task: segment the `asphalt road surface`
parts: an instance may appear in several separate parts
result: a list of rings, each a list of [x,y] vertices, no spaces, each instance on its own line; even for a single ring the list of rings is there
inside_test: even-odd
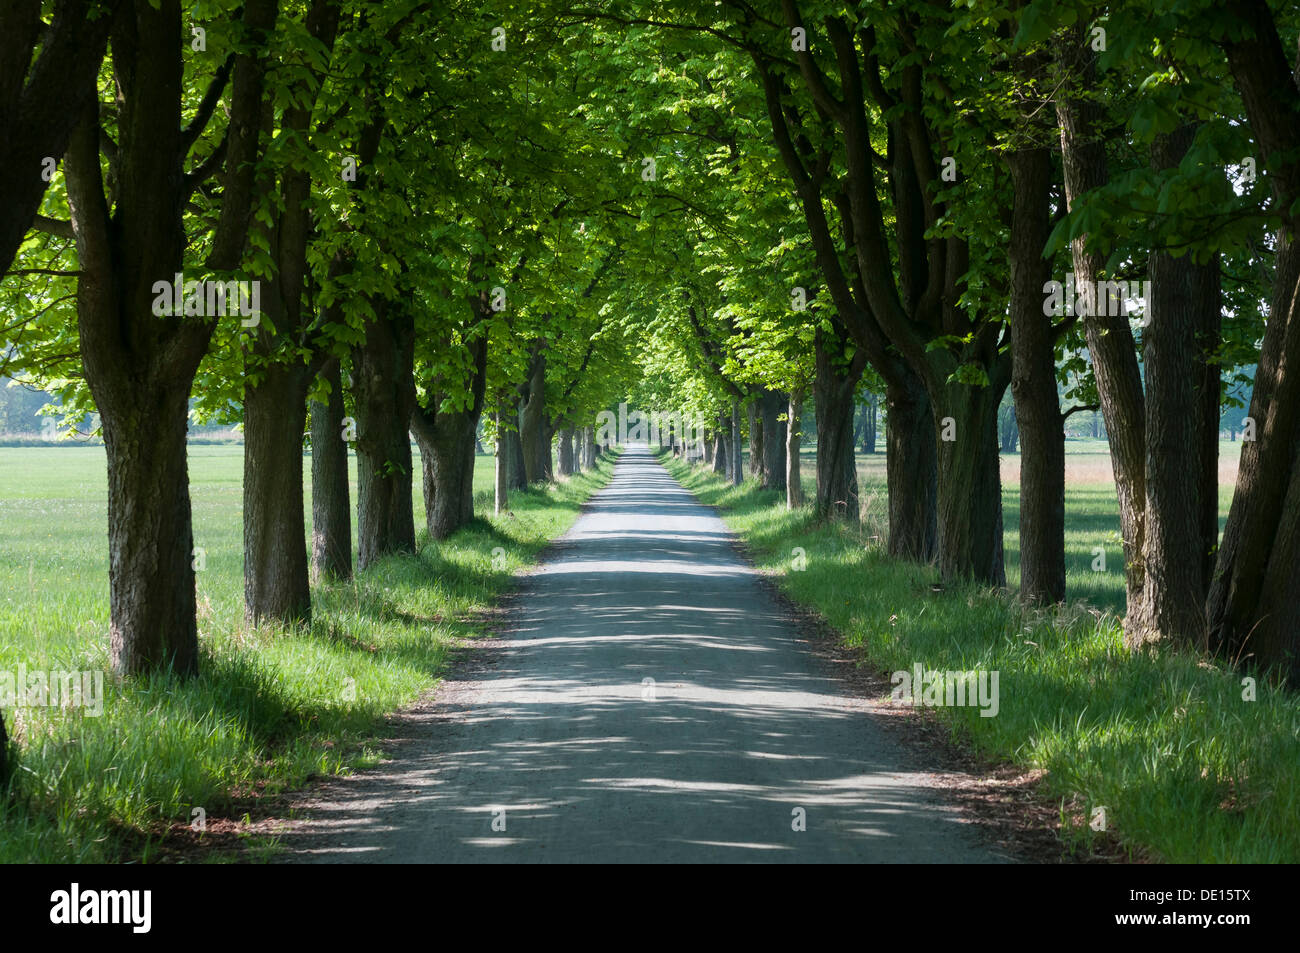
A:
[[[623,453],[610,484],[595,496],[550,559],[529,576],[508,618],[499,648],[488,650],[476,670],[448,684],[425,709],[411,714],[390,762],[348,778],[331,780],[306,792],[281,843],[289,862],[996,862],[1008,859],[959,819],[927,773],[909,767],[909,753],[828,670],[737,554],[721,521],[674,480],[643,446]]]

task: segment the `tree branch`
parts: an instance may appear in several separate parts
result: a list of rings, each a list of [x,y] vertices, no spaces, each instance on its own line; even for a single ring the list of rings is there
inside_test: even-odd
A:
[[[74,239],[75,237],[71,221],[52,218],[37,214],[33,222],[32,227],[40,231],[65,239]]]
[[[182,148],[187,152],[206,128],[222,96],[234,63],[234,55],[232,52],[217,70],[198,108],[194,117],[182,132]]]

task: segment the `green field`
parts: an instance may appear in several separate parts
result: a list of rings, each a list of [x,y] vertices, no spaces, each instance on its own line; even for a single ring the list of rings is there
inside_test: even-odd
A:
[[[439,545],[422,545],[418,556],[389,558],[351,583],[317,587],[312,625],[289,631],[249,627],[243,620],[242,539],[242,446],[196,446],[189,450],[195,545],[205,550],[206,567],[196,575],[203,675],[185,683],[161,675],[120,686],[107,679],[103,716],[95,717],[76,709],[21,707],[3,713],[21,752],[12,799],[0,798],[0,862],[150,859],[168,827],[189,825],[196,807],[211,820],[235,815],[248,798],[301,784],[307,776],[349,770],[376,758],[365,743],[385,714],[411,702],[435,685],[452,647],[484,630],[483,612],[512,584],[513,574],[570,525],[587,495],[608,477],[610,465],[556,486],[511,494],[512,516],[491,517],[493,458],[481,455],[475,462],[475,522]],[[105,459],[102,447],[0,448],[0,671],[109,669]],[[415,518],[418,531],[424,520],[417,468]]]
[[[1122,615],[1125,607],[1123,556],[1117,501],[1106,440],[1079,438],[1066,440],[1066,533],[1065,544],[1068,598]],[[877,453],[856,455],[862,517],[867,535],[887,535],[888,513],[883,440]],[[1012,589],[1019,585],[1019,453],[1002,454],[1004,545],[1007,582]],[[1235,481],[1240,442],[1220,442],[1220,529],[1226,520]],[[811,495],[815,486],[815,447],[801,451],[801,469],[806,496]],[[1105,572],[1093,571],[1094,546],[1105,548]]]
[[[1299,860],[1300,704],[1262,684],[1257,702],[1242,703],[1238,677],[1220,667],[1178,655],[1131,658],[1124,653],[1115,616],[1123,607],[1123,582],[1116,505],[1103,443],[1071,440],[1068,462],[1067,539],[1071,607],[1054,613],[1028,613],[1004,596],[972,589],[933,595],[929,569],[887,560],[881,550],[885,511],[883,453],[858,456],[865,522],[860,532],[829,531],[783,509],[778,493],[723,487],[709,475],[674,467],[705,500],[730,507],[729,520],[749,541],[762,568],[780,575],[794,597],[816,607],[882,668],[999,669],[1005,702],[998,718],[969,717],[972,709],[938,709],[956,733],[990,756],[1049,771],[1045,783],[1082,842],[1093,835],[1078,821],[1093,805],[1107,806],[1113,836],[1136,855],[1172,860]],[[480,520],[442,545],[422,547],[418,557],[389,559],[351,584],[319,587],[309,630],[250,629],[242,620],[241,447],[195,446],[189,451],[196,544],[205,550],[206,566],[197,579],[204,674],[196,681],[137,680],[127,690],[110,683],[103,717],[41,708],[8,709],[5,717],[23,750],[13,800],[0,808],[0,861],[152,859],[169,828],[186,826],[198,806],[212,819],[240,817],[252,796],[298,786],[310,775],[352,770],[377,758],[366,742],[385,715],[434,686],[452,647],[482,629],[482,614],[511,583],[511,575],[573,521],[581,501],[609,472],[511,496],[514,517]],[[0,452],[0,669],[108,669],[106,520],[102,447],[4,448]],[[1017,578],[1017,456],[1003,461],[1008,578]],[[492,457],[475,461],[476,513],[491,513]],[[1226,514],[1238,444],[1224,444],[1223,510]],[[788,572],[796,545],[808,553],[808,571]],[[1096,544],[1107,547],[1107,573],[1090,570]],[[809,451],[802,460],[805,488],[811,493],[816,460]],[[423,523],[422,501],[416,492],[416,527]]]
[[[1039,790],[1059,806],[1066,842],[1085,848],[1101,835],[1087,825],[1097,808],[1105,808],[1107,849],[1114,844],[1132,857],[1177,862],[1298,862],[1300,854],[1300,702],[1294,694],[1260,681],[1251,701],[1240,674],[1221,664],[1178,652],[1131,654],[1124,649],[1116,612],[1123,604],[1123,580],[1118,541],[1108,546],[1107,574],[1091,573],[1091,547],[1119,528],[1113,487],[1097,479],[1098,460],[1072,446],[1067,487],[1070,605],[1050,610],[1027,609],[1010,595],[964,585],[933,591],[934,569],[888,558],[871,518],[861,530],[815,523],[809,509],[788,511],[778,491],[758,491],[752,482],[732,488],[714,474],[670,458],[668,468],[705,502],[720,506],[729,525],[747,542],[752,559],[796,601],[816,609],[877,670],[998,671],[1002,703],[996,717],[982,717],[971,707],[931,708],[956,738],[990,759],[1045,773]],[[1009,575],[1014,579],[1015,485],[1005,487]],[[864,462],[864,500],[874,484],[883,493],[883,454]],[[1225,469],[1235,464],[1235,452],[1225,447]],[[804,461],[805,481],[811,491],[813,469]]]

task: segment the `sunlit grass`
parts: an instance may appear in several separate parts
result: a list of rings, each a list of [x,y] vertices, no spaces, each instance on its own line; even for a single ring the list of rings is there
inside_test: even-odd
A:
[[[1077,603],[1046,613],[1027,610],[1006,594],[969,587],[930,588],[937,578],[932,568],[888,559],[871,520],[858,532],[812,522],[810,510],[786,511],[781,494],[756,490],[751,482],[736,489],[702,470],[668,458],[668,468],[706,503],[719,505],[728,524],[745,539],[759,568],[770,573],[795,601],[813,607],[875,666],[886,671],[910,670],[917,662],[930,671],[999,671],[1000,708],[996,717],[980,717],[977,707],[935,708],[956,735],[987,756],[1046,771],[1044,789],[1074,822],[1092,817],[1093,808],[1105,807],[1108,831],[1132,852],[1172,862],[1297,862],[1300,850],[1300,698],[1261,682],[1255,702],[1243,699],[1242,675],[1187,654],[1131,655],[1125,650],[1115,614]],[[1073,824],[1071,836],[1081,844],[1095,836],[1087,824]],[[795,547],[806,552],[806,569],[795,572]],[[1074,572],[1071,595],[1097,596],[1080,585]],[[1096,529],[1089,527],[1073,545],[1082,546]]]
[[[1123,551],[1118,506],[1107,442],[1103,439],[1073,438],[1066,440],[1066,528],[1065,547],[1067,596],[1122,615],[1125,604]],[[1019,453],[1002,454],[1004,558],[1008,586],[1018,587],[1020,580],[1019,520],[1020,516]],[[886,457],[882,438],[876,453],[856,453],[862,513],[865,521],[883,535],[887,533]],[[1232,494],[1241,442],[1220,441],[1220,528],[1225,522]],[[806,494],[811,493],[815,480],[815,447],[805,447],[800,457]],[[1097,570],[1097,547],[1104,551],[1104,570]]]
[[[512,583],[512,575],[571,524],[587,495],[608,479],[611,464],[560,485],[511,494],[511,516],[490,517],[493,459],[479,456],[475,471],[475,522],[446,541],[429,546],[422,533],[419,555],[389,558],[349,583],[316,587],[311,627],[250,629],[243,620],[241,446],[191,447],[190,462],[196,545],[205,549],[206,567],[197,577],[203,674],[186,682],[163,675],[120,683],[106,676],[104,714],[95,718],[77,709],[13,708],[3,714],[21,749],[11,797],[0,797],[0,862],[114,860],[139,853],[141,844],[170,824],[189,823],[196,807],[210,820],[228,815],[241,798],[300,785],[307,776],[350,770],[374,760],[365,743],[384,716],[432,689],[456,643],[482,634],[482,614]],[[0,670],[108,670],[108,604],[104,455],[99,447],[0,449]],[[418,501],[415,523],[423,527],[423,504]]]

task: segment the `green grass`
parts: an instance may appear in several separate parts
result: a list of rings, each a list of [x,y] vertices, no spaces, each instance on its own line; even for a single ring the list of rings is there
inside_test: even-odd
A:
[[[0,863],[150,860],[167,825],[190,823],[193,808],[203,808],[208,820],[241,815],[238,805],[251,796],[296,787],[310,775],[343,772],[375,762],[377,753],[366,744],[385,715],[411,702],[435,685],[454,647],[484,629],[484,613],[511,584],[514,573],[571,524],[586,497],[609,477],[610,463],[563,484],[511,494],[512,516],[491,517],[493,459],[479,456],[475,470],[475,509],[480,518],[448,540],[429,546],[423,537],[418,556],[389,558],[349,583],[316,587],[312,626],[290,630],[246,625],[242,606],[242,447],[202,446],[189,449],[196,543],[207,555],[197,582],[203,674],[187,682],[164,676],[119,682],[106,675],[104,713],[98,718],[75,708],[16,707],[3,713],[21,754],[9,798],[0,797]],[[0,669],[108,670],[108,607],[104,453],[101,447],[6,448],[0,456]],[[416,526],[425,520],[417,479]]]
[[[1122,614],[1125,609],[1123,554],[1116,494],[1112,474],[1108,445],[1105,439],[1066,438],[1066,535],[1065,546],[1068,598]],[[858,453],[856,457],[863,520],[876,534],[887,535],[887,499],[884,443],[882,439],[876,454]],[[1005,567],[1009,587],[1018,587],[1020,578],[1019,522],[1020,510],[1019,453],[1003,453],[1003,506]],[[1225,521],[1230,503],[1241,442],[1220,441],[1220,529]],[[805,447],[800,455],[803,477],[808,493],[815,478],[816,447]],[[1105,550],[1105,572],[1094,571],[1095,546]]]
[[[667,467],[705,502],[720,506],[729,525],[746,541],[759,568],[772,574],[792,599],[817,610],[873,665],[885,671],[911,670],[917,662],[930,671],[999,671],[1000,708],[996,717],[980,717],[977,707],[934,708],[958,740],[990,758],[1044,771],[1043,792],[1061,804],[1069,846],[1084,847],[1095,835],[1084,822],[1096,807],[1106,807],[1107,831],[1129,854],[1172,862],[1298,862],[1300,850],[1300,698],[1261,682],[1255,702],[1243,700],[1242,676],[1221,665],[1176,652],[1132,655],[1125,650],[1115,614],[1076,602],[1054,611],[1028,611],[1006,594],[965,586],[934,592],[935,573],[928,567],[888,559],[878,538],[881,527],[870,519],[861,531],[815,524],[809,510],[787,511],[781,493],[757,490],[751,482],[733,488],[704,470],[667,457]],[[1105,509],[1101,488],[1083,515]],[[1099,522],[1083,531],[1081,546],[1106,527]],[[806,569],[795,572],[795,548],[805,550]],[[1068,519],[1079,520],[1078,495]]]

